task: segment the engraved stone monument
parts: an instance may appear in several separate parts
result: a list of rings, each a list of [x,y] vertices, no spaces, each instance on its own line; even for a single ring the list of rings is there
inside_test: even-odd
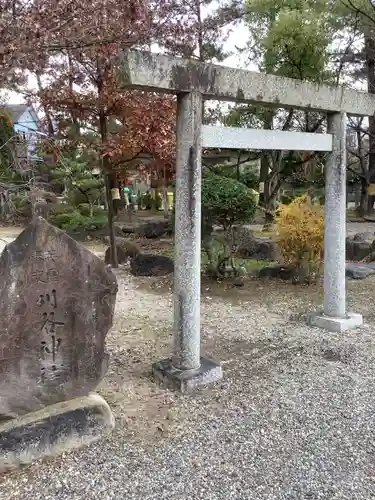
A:
[[[85,441],[85,418],[93,438],[93,419],[101,422],[98,435],[106,425],[113,426],[113,417],[104,400],[95,394],[95,405],[91,400],[90,392],[96,387],[105,374],[108,366],[108,356],[105,350],[105,337],[112,324],[117,290],[116,278],[100,259],[61,231],[40,218],[36,218],[17,239],[5,248],[0,258],[0,468],[6,449],[7,460],[12,461],[9,454],[17,455],[18,440],[12,441],[12,421],[17,428],[17,434],[22,441],[39,439],[36,429],[40,423],[39,419],[48,419],[48,410],[63,417],[57,420],[65,427],[64,411],[71,429]],[[79,411],[79,433],[73,423]],[[28,423],[25,428],[21,427],[23,417]],[[38,422],[30,426],[34,416]],[[56,426],[53,433],[56,442]],[[42,449],[40,455],[47,454]],[[44,423],[44,436],[45,440],[46,432]]]

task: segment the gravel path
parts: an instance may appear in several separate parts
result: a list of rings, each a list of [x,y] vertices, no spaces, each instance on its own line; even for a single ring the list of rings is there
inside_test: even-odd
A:
[[[82,450],[4,476],[0,488],[0,500],[22,499],[27,500],[187,499],[306,500],[317,499],[366,500],[375,498],[374,425],[375,401],[375,349],[373,335],[375,320],[371,288],[375,285],[375,279],[349,283],[349,302],[352,310],[365,314],[367,324],[360,330],[341,335],[330,334],[305,326],[304,311],[315,309],[322,299],[320,288],[250,282],[242,290],[224,290],[215,286],[205,286],[202,311],[203,349],[206,354],[215,356],[223,362],[225,377],[221,383],[190,395],[182,395],[167,391],[150,378],[149,369],[152,361],[170,352],[172,313],[171,294],[163,288],[163,293],[150,292],[149,281],[132,279],[125,271],[118,271],[120,288],[114,328],[107,341],[112,358],[110,371],[98,391],[109,401],[117,420],[117,428],[109,438]]]
[[[176,499],[181,500],[298,500],[375,500],[375,442],[374,431],[375,397],[375,317],[373,295],[375,276],[361,282],[348,282],[349,309],[364,314],[366,324],[362,329],[341,335],[331,334],[307,327],[304,314],[322,305],[322,287],[306,287],[284,283],[250,281],[241,289],[225,289],[216,285],[204,285],[202,302],[202,350],[206,355],[215,357],[223,363],[224,380],[189,396],[168,391],[150,377],[151,362],[171,353],[172,331],[172,300],[170,282],[131,278],[123,269],[118,273],[119,289],[114,328],[108,337],[108,348],[111,354],[110,370],[98,389],[110,404],[118,424],[112,435],[96,444],[53,460],[41,462],[0,478],[0,500],[134,500]],[[362,226],[355,232],[372,231]]]

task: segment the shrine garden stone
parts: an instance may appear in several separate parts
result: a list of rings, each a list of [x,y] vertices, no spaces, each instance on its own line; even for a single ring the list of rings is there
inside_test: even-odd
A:
[[[58,229],[38,217],[11,243],[6,246],[0,258],[0,469],[9,467],[93,441],[113,428],[114,422],[110,409],[101,397],[91,393],[106,373],[109,359],[105,349],[105,337],[112,324],[117,290],[116,277],[99,258]]]

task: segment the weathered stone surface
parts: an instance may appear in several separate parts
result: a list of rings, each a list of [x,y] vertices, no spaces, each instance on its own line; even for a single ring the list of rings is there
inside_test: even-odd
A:
[[[331,332],[340,333],[361,327],[363,323],[363,319],[361,314],[351,313],[347,313],[342,317],[333,317],[323,314],[318,314],[314,313],[309,315],[308,320],[308,324],[311,326],[321,328]]]
[[[364,259],[369,260],[373,260],[371,254],[375,253],[375,234],[370,232],[361,232],[346,238],[346,259],[352,261],[360,261]]]
[[[121,230],[123,234],[131,234],[136,232],[137,226],[137,225],[129,223],[124,223],[118,224],[120,223],[116,224],[121,227]]]
[[[346,263],[346,277],[352,279],[364,279],[371,275],[375,274],[375,263]]]
[[[99,382],[107,370],[108,358],[105,349],[105,337],[112,324],[117,288],[116,278],[100,259],[62,232],[42,219],[36,218],[18,238],[4,249],[0,259],[0,415],[1,419],[16,417],[42,408],[51,404],[88,394]]]
[[[352,261],[360,261],[364,259],[370,255],[374,250],[374,235],[367,233],[358,233],[357,235],[346,237],[346,259]]]
[[[258,277],[266,279],[280,279],[288,281],[289,280],[295,280],[298,278],[297,274],[293,269],[283,265],[276,265],[274,266],[266,267],[259,270]],[[375,263],[357,263],[348,262],[346,265],[346,277],[350,279],[364,279],[371,275],[375,274]]]
[[[278,260],[280,255],[278,247],[276,242],[270,239],[264,238],[259,237],[254,239],[254,243],[250,247],[242,246],[238,247],[238,254],[245,258],[251,258],[257,260],[263,260],[274,261]]]
[[[133,257],[139,254],[140,253],[140,249],[139,248],[135,242],[123,237],[116,237],[116,244],[120,247],[127,251],[129,254],[129,256]],[[109,245],[110,244],[110,240],[108,236],[106,236],[104,241]]]
[[[118,245],[116,245],[117,251],[117,258],[118,264],[123,264],[127,262],[129,256],[128,255],[125,249]],[[105,255],[105,264],[109,265],[113,265],[111,248],[109,246],[106,250]]]
[[[235,226],[232,233],[233,237],[233,243],[238,249],[243,248],[247,248],[251,250],[255,249],[255,232],[251,228],[244,226]]]
[[[203,96],[209,99],[252,103],[258,102],[268,106],[299,108],[309,111],[313,109],[329,112],[342,111],[356,115],[369,116],[375,112],[375,102],[372,95],[339,86],[316,85],[308,82],[272,75],[231,68],[159,54],[152,54],[147,51],[138,51],[134,50],[123,54],[119,62],[118,85],[123,88],[146,88],[157,92],[187,93],[194,90],[201,92]]]
[[[118,238],[117,236],[116,241],[117,252],[118,264],[122,264],[127,262],[128,258],[133,258],[137,256],[140,252],[139,248],[136,245],[125,238]],[[105,263],[112,265],[112,261],[111,250],[109,246],[105,253]],[[106,236],[106,242],[109,242],[109,238]]]
[[[260,278],[271,279],[279,279],[288,281],[289,280],[295,280],[297,277],[296,271],[292,268],[284,265],[274,265],[276,266],[271,266],[263,268],[259,270],[258,275]]]
[[[141,254],[131,260],[130,269],[132,274],[136,276],[165,276],[174,272],[174,262],[169,258],[165,256],[159,255]]]
[[[374,233],[368,232],[362,232],[354,235],[353,240],[356,241],[370,241],[374,240],[375,237]]]
[[[110,432],[114,427],[115,423],[113,415],[107,403],[98,394],[90,394],[89,396],[55,404],[6,423],[0,426],[0,472],[17,468],[38,459],[55,456],[67,451],[78,448],[96,441]]]
[[[191,391],[195,389],[218,381],[222,378],[223,374],[221,365],[213,360],[202,357],[201,356],[199,369],[193,370],[180,370],[173,365],[172,359],[168,359],[157,362],[153,364],[153,375],[170,387],[185,392]]]
[[[246,227],[239,227],[234,229],[234,243],[237,248],[237,252],[241,257],[259,260],[277,261],[279,259],[280,255],[279,249],[277,243],[273,240],[269,238],[257,235],[250,229]]]
[[[136,232],[141,236],[149,239],[158,238],[168,233],[171,234],[172,228],[170,220],[163,220],[161,221],[157,221],[149,222],[138,228]]]

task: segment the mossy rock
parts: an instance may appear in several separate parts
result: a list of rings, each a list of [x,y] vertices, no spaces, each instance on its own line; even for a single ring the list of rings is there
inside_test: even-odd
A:
[[[129,241],[124,238],[116,238],[117,257],[119,265],[126,263],[129,258],[134,258],[140,254],[139,248],[133,243]],[[108,264],[113,265],[111,252],[111,248],[109,246],[105,253],[105,263]]]

